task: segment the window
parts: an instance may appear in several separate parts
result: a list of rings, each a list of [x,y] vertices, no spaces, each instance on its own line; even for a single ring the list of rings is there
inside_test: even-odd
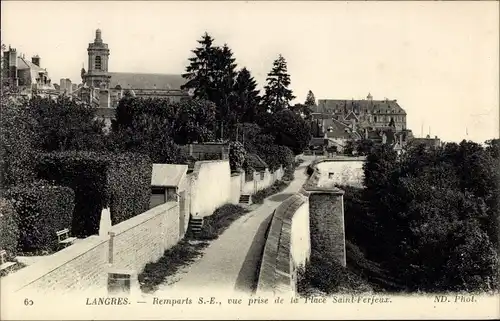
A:
[[[97,70],[101,70],[101,58],[100,56],[96,56],[95,59],[95,69]]]
[[[377,122],[377,116],[374,116],[374,122]]]
[[[264,180],[264,176],[265,172],[263,171],[261,171],[260,174],[260,180]]]
[[[334,177],[334,173],[333,172],[329,172],[328,177],[329,179],[333,179]]]

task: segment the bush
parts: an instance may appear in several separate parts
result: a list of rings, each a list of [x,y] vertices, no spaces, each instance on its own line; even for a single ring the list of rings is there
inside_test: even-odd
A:
[[[54,186],[42,181],[38,181],[32,184],[16,186],[6,191],[6,198],[10,200],[19,216],[19,233],[18,248],[25,252],[44,250],[48,251],[57,250],[58,244],[58,240],[56,232],[65,228],[71,228],[73,215],[75,194],[71,188],[60,186]]]
[[[32,146],[36,141],[33,129],[35,123],[34,119],[30,116],[26,108],[8,100],[8,98],[2,95],[0,109],[0,172],[0,185],[4,188],[18,184],[24,184],[34,180],[34,159],[35,152]]]
[[[305,272],[300,273],[298,283],[299,292],[300,291],[307,294],[311,288],[315,289],[327,294],[340,293],[354,293],[367,292],[373,290],[367,282],[357,275],[341,265],[338,261],[327,252],[320,252],[312,250],[311,258],[305,267]]]
[[[241,169],[245,161],[246,157],[246,151],[243,146],[244,145],[239,142],[231,142],[229,145],[229,159],[231,170],[234,171]]]
[[[98,233],[101,212],[103,208],[110,207],[112,224],[116,224],[148,210],[149,208],[152,165],[148,157],[140,154],[120,154],[85,152],[61,152],[41,155],[37,170],[40,178],[54,181],[61,185],[71,187],[75,192],[75,210],[73,222],[73,234],[83,237]]]
[[[19,236],[19,230],[18,226],[19,218],[17,213],[11,203],[7,200],[3,198],[0,198],[0,249],[6,250],[8,257],[15,257],[17,252],[17,247]]]
[[[109,155],[113,159],[110,171],[110,180],[109,178],[111,197],[111,220],[113,225],[131,218],[148,210],[149,208],[151,193],[151,186],[152,164],[147,156],[136,154],[129,153],[125,154],[119,154]]]

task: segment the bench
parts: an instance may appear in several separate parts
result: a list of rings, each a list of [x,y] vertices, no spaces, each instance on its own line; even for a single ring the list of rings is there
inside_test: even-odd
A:
[[[16,264],[16,262],[11,262],[7,261],[7,254],[6,250],[0,250],[0,261],[1,259],[0,271],[4,271],[3,270],[8,268]]]
[[[69,234],[69,229],[67,228],[64,229],[56,232],[58,239],[58,243],[61,245],[65,247],[73,243],[76,239],[76,237],[70,237]]]

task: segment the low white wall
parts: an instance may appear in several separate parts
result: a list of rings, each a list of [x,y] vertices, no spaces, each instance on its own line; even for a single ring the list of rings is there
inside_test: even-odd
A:
[[[191,204],[190,213],[194,216],[208,216],[213,214],[214,210],[223,205],[231,202],[231,175],[229,161],[225,160],[217,160],[213,161],[197,161],[191,176]]]
[[[348,185],[360,187],[362,186],[364,177],[363,166],[365,160],[361,158],[352,158],[350,159],[327,159],[317,163],[316,166],[319,172],[318,186],[323,187],[330,187],[336,184],[344,185]],[[333,173],[333,177],[329,177],[329,173]]]
[[[310,245],[309,212],[309,203],[307,202],[301,205],[295,212],[292,218],[291,233],[291,253],[294,265],[297,267],[304,266],[308,260],[310,256],[311,244]]]

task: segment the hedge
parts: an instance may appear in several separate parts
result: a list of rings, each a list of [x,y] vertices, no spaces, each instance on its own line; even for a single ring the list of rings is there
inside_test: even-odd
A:
[[[111,219],[113,225],[149,210],[151,176],[152,172],[152,164],[148,156],[140,154],[126,153],[122,154],[89,152],[85,151],[71,151],[45,154],[41,155],[36,168],[39,177],[70,187],[75,191],[75,209],[73,223],[73,233],[81,238],[98,233],[101,213],[102,209],[110,207]]]
[[[58,244],[58,240],[56,232],[65,228],[71,228],[73,211],[75,207],[74,200],[75,194],[71,188],[60,186],[55,186],[42,181],[38,181],[28,185],[22,185],[16,186],[6,191],[5,197],[10,200],[19,216],[19,221],[18,225],[19,231],[18,249],[25,252],[29,252],[39,250],[57,250]]]
[[[8,257],[15,257],[17,252],[17,247],[19,236],[19,232],[18,223],[19,219],[18,215],[10,201],[0,197],[0,249],[6,250]]]

